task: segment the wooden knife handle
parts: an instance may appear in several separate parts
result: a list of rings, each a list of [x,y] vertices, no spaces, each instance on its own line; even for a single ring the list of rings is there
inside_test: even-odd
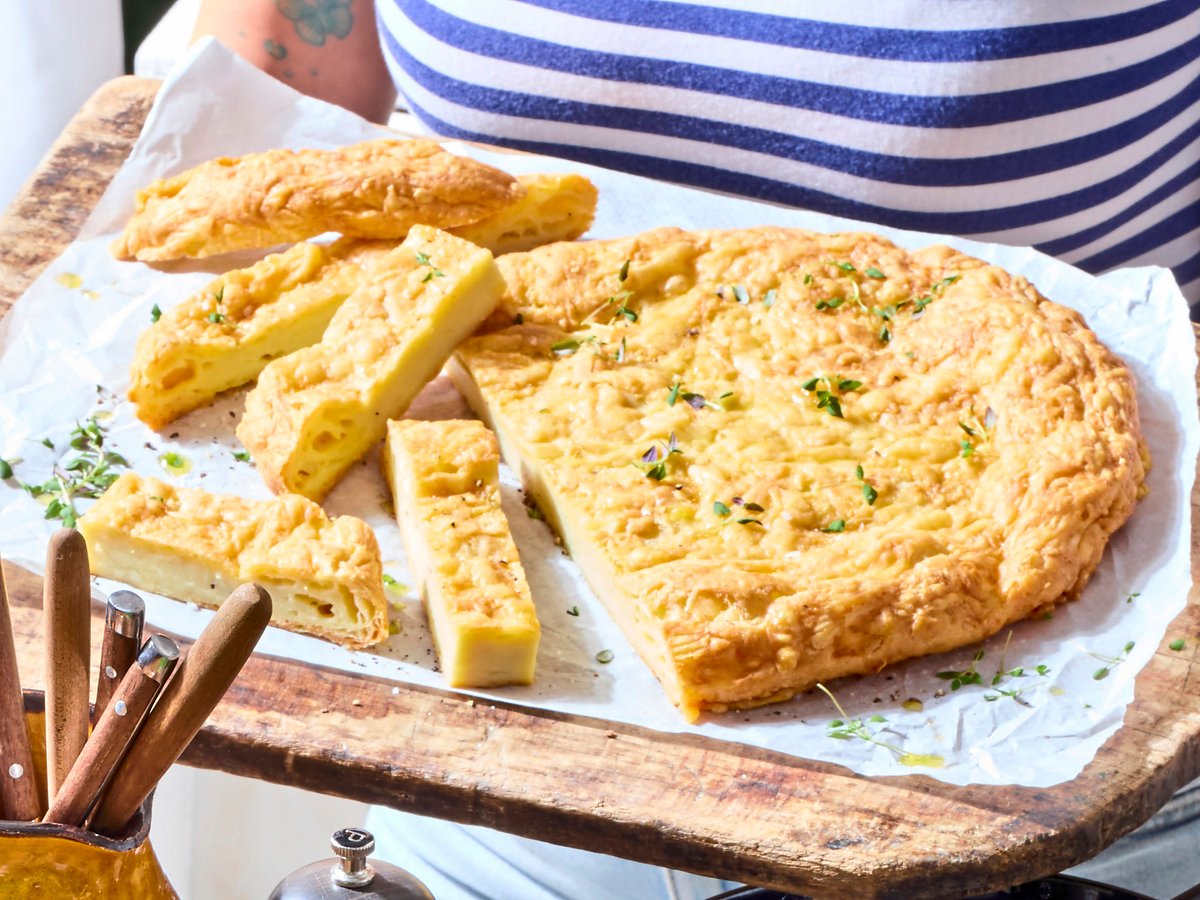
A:
[[[101,649],[94,714],[98,720],[108,706],[114,692],[137,657],[142,643],[141,638],[146,606],[138,595],[130,591],[115,591],[109,598],[106,605],[105,626]]]
[[[187,653],[119,764],[92,817],[90,827],[99,833],[116,834],[126,825],[162,776],[183,752],[238,674],[270,620],[272,605],[268,593],[256,584],[244,584],[233,591]]]
[[[134,666],[129,668],[114,693],[111,703],[102,714],[90,738],[68,774],[43,821],[75,826],[82,825],[88,811],[113,772],[122,754],[135,734],[153,700],[169,676],[179,658],[179,649],[173,641],[161,635],[155,635],[147,640]]]
[[[41,812],[27,727],[25,718],[3,570],[0,565],[0,818],[16,821],[33,821]]]
[[[57,530],[51,537],[47,550],[43,600],[46,648],[45,659],[46,746],[48,799],[51,803],[87,740],[89,720],[90,577],[86,544],[81,534],[73,529]]]

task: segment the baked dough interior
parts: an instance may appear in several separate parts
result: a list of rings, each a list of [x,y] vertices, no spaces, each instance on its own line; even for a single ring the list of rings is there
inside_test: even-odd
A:
[[[503,453],[567,544],[593,588],[686,716],[783,699],[836,676],[876,671],[889,662],[977,642],[1015,621],[1079,596],[1111,533],[1127,519],[1142,491],[1149,458],[1139,430],[1133,377],[1073,312],[1044,298],[1025,280],[941,246],[911,253],[875,236],[764,229],[688,233],[669,228],[628,239],[549,246],[499,259],[508,289],[490,323],[497,330],[462,345],[453,375],[470,404],[498,433]]]

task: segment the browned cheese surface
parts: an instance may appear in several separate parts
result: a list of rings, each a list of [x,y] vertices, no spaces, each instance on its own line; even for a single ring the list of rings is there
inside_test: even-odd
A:
[[[1159,651],[1141,673],[1124,724],[1076,779],[1051,788],[953,787],[918,776],[870,780],[830,766],[735,745],[487,703],[448,693],[407,687],[283,660],[254,656],[184,756],[182,762],[466,822],[478,823],[564,844],[823,897],[937,897],[995,888],[1055,871],[1091,856],[1148,817],[1177,787],[1200,774],[1200,662],[1196,654],[1200,609],[1194,598],[1169,628]],[[0,224],[0,304],[13,301],[71,239],[137,136],[157,84],[127,77],[105,85],[77,116]],[[6,563],[18,663],[25,688],[41,690],[41,583],[35,576]],[[93,657],[98,656],[104,608],[93,604]],[[1177,653],[1166,645],[1182,636],[1187,646]]]

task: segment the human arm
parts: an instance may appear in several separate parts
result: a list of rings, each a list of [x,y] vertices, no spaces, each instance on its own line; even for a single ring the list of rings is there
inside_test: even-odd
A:
[[[202,0],[193,39],[208,35],[215,36],[250,63],[305,94],[336,103],[373,121],[384,122],[393,108],[396,92],[379,47],[373,0]]]

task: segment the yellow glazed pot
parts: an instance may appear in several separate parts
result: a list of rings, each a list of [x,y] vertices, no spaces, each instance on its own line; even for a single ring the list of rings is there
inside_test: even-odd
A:
[[[151,802],[149,798],[121,836],[106,837],[75,827],[52,824],[0,821],[0,895],[7,897],[105,898],[112,900],[173,900],[178,897],[161,869],[148,840]],[[39,692],[25,692],[26,716],[43,809],[45,805],[44,699]]]

